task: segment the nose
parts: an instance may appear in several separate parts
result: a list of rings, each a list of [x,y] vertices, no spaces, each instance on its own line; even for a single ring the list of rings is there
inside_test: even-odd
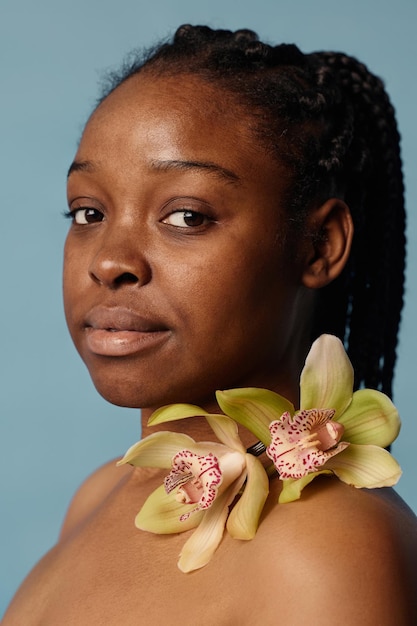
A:
[[[127,285],[140,285],[142,286],[150,281],[152,274],[150,265],[143,250],[141,250],[139,242],[133,242],[119,239],[116,241],[105,241],[96,252],[90,263],[89,270],[89,275],[94,282],[109,288],[115,290]]]

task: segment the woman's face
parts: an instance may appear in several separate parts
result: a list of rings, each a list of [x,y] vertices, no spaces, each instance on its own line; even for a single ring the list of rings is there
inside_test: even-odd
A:
[[[297,250],[289,246],[287,220],[281,203],[286,181],[285,169],[271,159],[247,128],[251,121],[228,95],[192,76],[153,78],[142,73],[123,84],[100,105],[87,125],[68,178],[68,200],[73,219],[65,246],[64,297],[67,322],[76,347],[85,362],[99,392],[111,402],[126,406],[153,407],[176,401],[207,403],[216,389],[255,385],[284,390],[290,383],[304,315]]]

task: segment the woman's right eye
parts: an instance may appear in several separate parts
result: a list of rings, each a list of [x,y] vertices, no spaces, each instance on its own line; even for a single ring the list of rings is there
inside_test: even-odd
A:
[[[79,208],[77,209],[73,209],[68,212],[68,217],[72,218],[74,224],[81,225],[95,223],[103,221],[104,217],[103,213],[98,210],[94,208]]]

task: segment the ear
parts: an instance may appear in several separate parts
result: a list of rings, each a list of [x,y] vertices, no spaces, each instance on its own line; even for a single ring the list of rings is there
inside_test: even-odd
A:
[[[341,199],[331,198],[311,213],[306,224],[308,236],[306,261],[302,277],[302,282],[307,288],[317,289],[327,285],[340,275],[346,263],[350,253],[353,234],[353,223],[349,208]]]

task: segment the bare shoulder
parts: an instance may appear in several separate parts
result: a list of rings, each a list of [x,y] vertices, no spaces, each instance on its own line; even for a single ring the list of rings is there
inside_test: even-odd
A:
[[[116,465],[117,459],[108,462],[99,468],[86,479],[75,494],[69,506],[61,529],[60,540],[64,539],[68,536],[91,514],[100,506],[110,494],[132,470],[131,466],[125,465],[118,467]]]
[[[370,491],[353,489],[334,479],[319,479],[306,488],[300,501],[274,507],[264,520],[264,535],[267,539],[267,547],[264,551],[265,580],[272,581],[268,593],[273,593],[273,581],[281,581],[283,596],[286,600],[280,612],[283,623],[307,624],[310,616],[320,610],[320,623],[325,625],[334,623],[388,626],[406,626],[417,623],[415,597],[417,589],[417,520],[414,514],[392,490],[387,489]]]

